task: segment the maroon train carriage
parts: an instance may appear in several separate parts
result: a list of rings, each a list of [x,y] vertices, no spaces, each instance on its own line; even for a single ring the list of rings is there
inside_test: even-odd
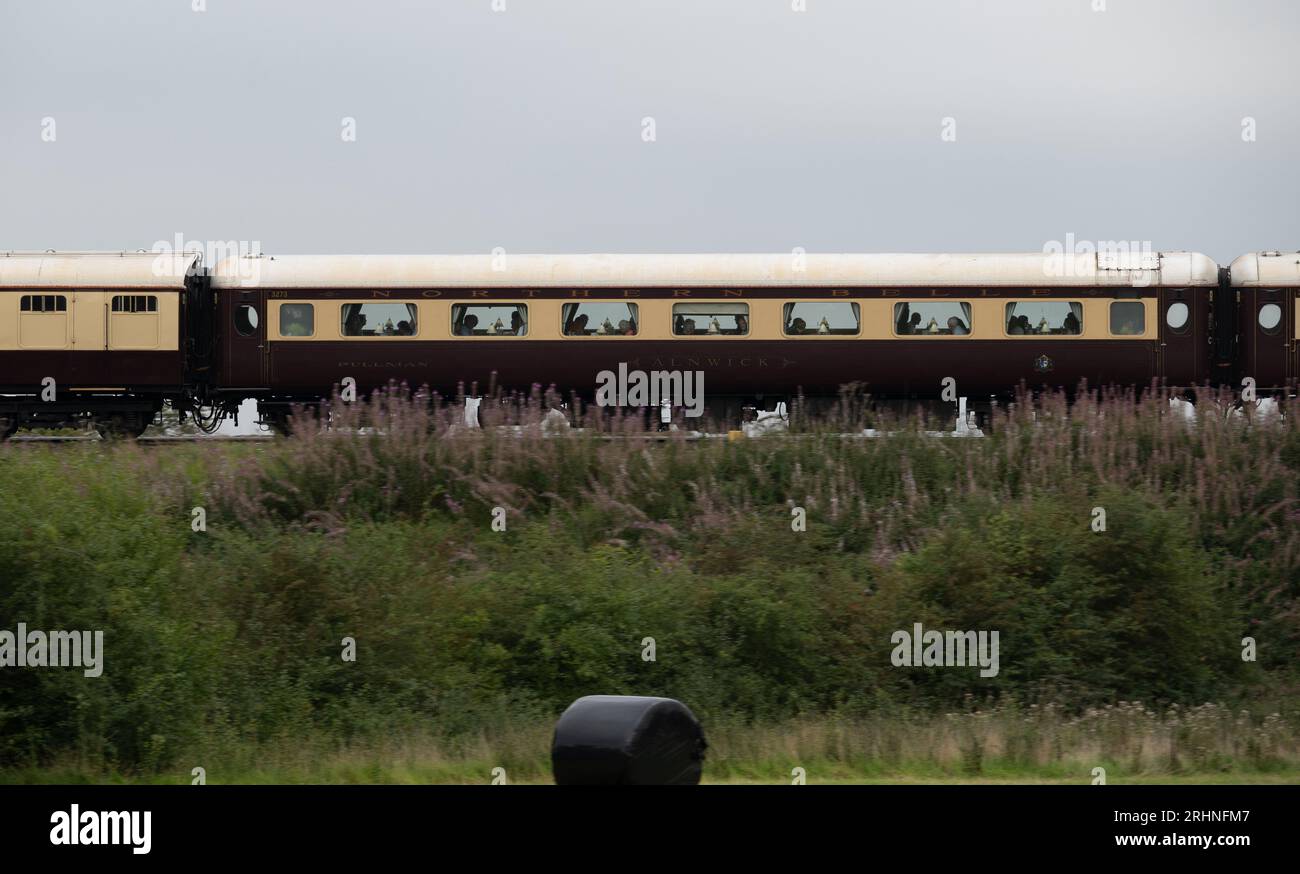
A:
[[[1214,324],[1215,309],[1231,302],[1220,290],[1220,269],[1204,254],[1169,252],[1126,255],[789,255],[258,256],[226,259],[214,269],[220,361],[214,398],[256,397],[264,420],[281,423],[292,403],[315,401],[351,376],[362,395],[393,380],[454,396],[459,385],[528,391],[536,384],[593,398],[600,372],[625,367],[647,371],[702,371],[708,400],[766,405],[793,395],[834,397],[843,385],[857,383],[876,400],[938,398],[946,377],[954,378],[958,394],[974,399],[1009,396],[1022,382],[1031,388],[1150,384],[1153,379],[1182,387],[1222,381],[1232,372],[1232,337]]]
[[[1242,379],[1253,378],[1258,391],[1267,393],[1287,389],[1300,377],[1300,262],[1300,253],[1283,253],[1272,251],[1241,256],[1233,261],[1228,269],[1238,315],[1239,353],[1236,357],[1237,370],[1232,382],[1239,387]]]
[[[20,427],[76,427],[91,422],[100,432],[135,436],[144,430],[167,399],[183,404],[191,378],[188,374],[186,308],[197,301],[199,255],[195,254],[0,252],[0,440]]]

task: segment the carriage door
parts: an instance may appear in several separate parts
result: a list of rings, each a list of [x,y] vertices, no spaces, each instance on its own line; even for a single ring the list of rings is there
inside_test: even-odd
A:
[[[1159,374],[1169,386],[1190,387],[1202,380],[1200,359],[1206,352],[1204,340],[1207,315],[1205,295],[1193,289],[1177,288],[1162,288],[1159,297],[1158,333],[1159,339]]]
[[[1244,376],[1254,376],[1258,389],[1285,387],[1290,376],[1291,350],[1294,344],[1294,313],[1289,299],[1291,295],[1282,289],[1244,289],[1243,294],[1243,315],[1253,340],[1246,362],[1247,371]]]
[[[264,388],[267,384],[267,369],[268,351],[266,337],[265,292],[257,290],[224,291],[225,304],[222,308],[224,322],[222,328],[226,338],[225,373],[223,383],[225,388]]]

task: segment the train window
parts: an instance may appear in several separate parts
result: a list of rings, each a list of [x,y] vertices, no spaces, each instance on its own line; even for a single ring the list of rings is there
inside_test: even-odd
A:
[[[251,304],[238,304],[234,312],[234,325],[238,335],[246,337],[250,336],[256,331],[259,321],[258,313],[255,306]]]
[[[972,327],[972,308],[971,303],[947,301],[913,301],[896,304],[894,310],[895,331],[899,335],[931,336],[948,335],[970,335]]]
[[[830,302],[808,301],[785,304],[783,310],[783,330],[787,336],[816,335],[857,335],[860,331],[860,304],[838,301]]]
[[[743,303],[719,302],[715,303],[701,302],[673,304],[673,334],[681,336],[747,335],[749,331],[749,304]]]
[[[527,304],[453,304],[452,309],[452,333],[456,336],[526,336],[528,329]]]
[[[281,337],[311,337],[314,333],[314,304],[281,304],[279,310],[279,332]]]
[[[1258,322],[1262,330],[1267,334],[1276,334],[1280,327],[1282,315],[1281,307],[1277,304],[1273,303],[1267,303],[1260,307],[1258,314]]]
[[[347,337],[384,337],[415,336],[418,332],[418,307],[416,303],[344,303],[341,308],[340,318],[341,335]]]
[[[1174,302],[1169,305],[1166,312],[1166,321],[1168,326],[1176,333],[1183,333],[1188,325],[1190,312],[1186,303],[1180,302]]]
[[[114,295],[111,301],[111,312],[116,313],[156,313],[158,309],[158,298],[153,295]]]
[[[562,331],[565,336],[635,336],[639,329],[639,313],[637,304],[625,302],[584,302],[564,304],[562,308]]]
[[[1053,335],[1076,336],[1083,333],[1083,303],[1078,301],[1063,301],[1031,300],[1008,303],[1005,307],[1005,331],[1008,336],[1033,335]]]
[[[1142,335],[1145,331],[1145,305],[1139,301],[1117,301],[1110,304],[1110,334],[1115,335]]]
[[[20,299],[20,317],[18,321],[18,347],[28,349],[55,349],[66,348],[69,343],[69,335],[67,297],[63,295],[23,295]]]
[[[23,295],[20,300],[20,312],[46,313],[67,312],[67,298],[62,295]]]

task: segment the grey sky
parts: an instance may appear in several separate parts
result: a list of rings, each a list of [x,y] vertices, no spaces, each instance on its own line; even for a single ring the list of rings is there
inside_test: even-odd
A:
[[[487,0],[330,2],[207,0],[207,12],[191,12],[191,0],[0,0],[0,248],[148,248],[157,240],[257,240],[270,253],[520,252],[883,251],[1038,251],[1047,240],[1140,240],[1160,248],[1201,250],[1224,264],[1245,251],[1300,246],[1300,4],[1284,0],[1106,0],[1106,12],[1092,12],[1093,0],[807,0],[807,12],[791,12],[791,0],[507,0],[501,13]],[[956,119],[956,142],[940,140],[943,118]],[[356,118],[356,142],[340,138],[344,116]],[[657,141],[643,142],[641,119],[654,117]],[[1241,139],[1245,116],[1257,120],[1257,141]],[[57,141],[41,140],[45,117],[55,118]]]

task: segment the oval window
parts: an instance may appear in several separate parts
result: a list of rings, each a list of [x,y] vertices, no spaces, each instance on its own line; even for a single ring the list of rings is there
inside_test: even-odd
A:
[[[249,337],[256,331],[259,322],[257,309],[252,304],[239,304],[236,309],[234,315],[234,322],[236,330],[240,336]]]
[[[1168,306],[1166,318],[1168,326],[1176,332],[1180,333],[1187,327],[1189,316],[1189,309],[1186,303],[1176,302]]]
[[[1258,315],[1258,322],[1261,328],[1265,333],[1272,334],[1276,333],[1281,323],[1282,312],[1281,308],[1278,304],[1268,303],[1260,307]]]

